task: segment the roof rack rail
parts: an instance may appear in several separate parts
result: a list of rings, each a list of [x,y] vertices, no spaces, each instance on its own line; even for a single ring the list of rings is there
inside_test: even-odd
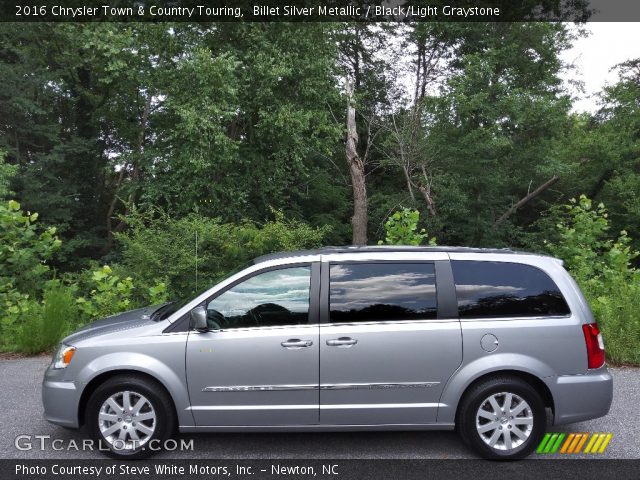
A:
[[[339,253],[370,252],[428,252],[491,253],[510,254],[521,253],[508,248],[483,248],[452,246],[407,246],[385,245],[378,245],[374,246],[328,246],[315,249],[295,251],[281,252],[263,255],[258,257],[253,260],[254,265],[265,261],[297,256]]]

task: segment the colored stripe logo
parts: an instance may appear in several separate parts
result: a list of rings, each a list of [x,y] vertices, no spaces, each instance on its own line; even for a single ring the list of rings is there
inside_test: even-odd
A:
[[[604,452],[613,436],[612,433],[547,433],[539,445],[536,451],[539,454],[553,454],[557,453],[564,454],[576,454],[580,453],[595,454],[600,454]]]

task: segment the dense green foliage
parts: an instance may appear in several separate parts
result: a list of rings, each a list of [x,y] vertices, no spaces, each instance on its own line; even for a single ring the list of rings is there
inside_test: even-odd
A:
[[[23,212],[16,201],[0,204],[0,230],[2,237],[0,256],[0,331],[0,351],[16,350],[28,353],[36,353],[52,347],[66,334],[89,321],[145,305],[155,305],[192,295],[259,255],[280,251],[320,247],[329,228],[315,228],[296,220],[287,220],[281,212],[273,211],[274,219],[263,224],[247,221],[236,224],[223,224],[218,220],[194,214],[175,220],[162,213],[144,215],[133,213],[128,217],[129,231],[117,235],[121,253],[121,262],[110,266],[93,264],[81,271],[63,273],[56,279],[56,272],[48,267],[48,261],[54,251],[60,248],[61,242],[55,235],[55,228],[38,229],[34,223],[39,215]]]
[[[602,203],[595,205],[583,194],[578,200],[572,199],[570,204],[563,208],[555,209],[551,214],[556,223],[556,240],[545,244],[550,253],[564,260],[566,267],[580,286],[588,300],[595,317],[599,324],[606,342],[607,358],[611,361],[622,363],[640,364],[640,301],[640,270],[632,266],[632,261],[639,256],[640,252],[633,250],[629,236],[624,230],[617,235],[611,231],[610,222],[606,209]]]
[[[231,223],[268,220],[273,208],[315,227],[330,225],[329,243],[350,243],[351,194],[348,167],[344,159],[344,76],[353,77],[360,152],[368,181],[370,242],[380,239],[387,216],[401,206],[424,212],[420,224],[443,244],[522,246],[542,211],[583,193],[608,204],[617,229],[640,229],[638,198],[638,65],[631,60],[620,67],[620,81],[603,91],[602,110],[594,116],[570,114],[571,99],[559,77],[564,68],[559,54],[571,44],[573,34],[564,23],[536,23],[382,25],[353,24],[38,24],[27,30],[9,22],[0,26],[0,71],[6,83],[0,95],[0,148],[6,159],[0,166],[0,195],[12,191],[26,209],[40,212],[65,241],[53,262],[60,270],[71,271],[119,254],[114,236],[127,229],[130,212],[160,208],[175,220],[196,213]],[[512,211],[513,204],[555,176],[556,182]]]
[[[70,330],[81,325],[79,313],[73,297],[72,290],[59,283],[53,282],[44,290],[42,305],[34,302],[28,315],[25,316],[19,329],[16,333],[16,346],[19,351],[31,354],[42,352],[55,346],[66,333]],[[5,340],[4,347],[14,347]]]
[[[368,242],[423,244],[436,237],[438,244],[523,247],[551,252],[564,259],[586,292],[604,328],[612,359],[637,363],[638,322],[634,312],[640,244],[640,60],[629,60],[618,67],[619,80],[602,91],[597,113],[571,113],[571,96],[560,77],[565,68],[560,55],[578,31],[564,23],[421,23],[417,24],[247,23],[194,24],[132,23],[38,23],[28,26],[0,22],[0,201],[0,349],[32,351],[48,348],[63,333],[95,317],[196,292],[256,255],[278,250],[351,243],[353,206],[352,173],[345,156],[347,80],[357,129],[357,151],[366,180]],[[562,204],[585,193],[596,207],[579,200],[566,211]],[[49,320],[54,324],[40,337],[27,335]],[[608,217],[596,205],[607,204]],[[609,232],[627,231],[615,239]]]
[[[47,261],[62,242],[55,236],[56,231],[54,227],[40,229],[34,224],[38,217],[37,213],[22,212],[18,202],[12,201],[0,203],[0,343],[11,341],[19,333],[26,318],[39,315],[37,299],[45,287],[46,281],[51,277]]]
[[[258,255],[286,250],[296,250],[321,246],[329,227],[314,228],[295,220],[286,220],[281,212],[275,211],[275,219],[260,225],[251,221],[245,221],[235,224],[224,224],[218,219],[194,214],[178,219],[171,218],[165,213],[159,213],[149,218],[135,213],[128,218],[130,230],[117,236],[122,249],[120,267],[134,278],[135,284],[150,286],[160,278],[168,285],[169,298],[180,298],[193,295]]]

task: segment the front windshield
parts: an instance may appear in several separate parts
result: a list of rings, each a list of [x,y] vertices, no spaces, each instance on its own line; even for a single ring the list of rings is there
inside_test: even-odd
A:
[[[171,301],[163,305],[154,312],[153,316],[153,320],[157,321],[164,320],[194,299],[211,288],[211,284],[197,293],[193,293],[182,298]],[[212,283],[216,284],[221,282],[250,266],[254,262],[250,261],[243,264],[235,268]]]

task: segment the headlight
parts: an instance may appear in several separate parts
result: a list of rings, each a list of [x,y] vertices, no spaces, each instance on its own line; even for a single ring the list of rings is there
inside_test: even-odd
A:
[[[72,346],[61,344],[53,358],[53,369],[62,369],[67,367],[71,361],[74,355],[76,348]]]

